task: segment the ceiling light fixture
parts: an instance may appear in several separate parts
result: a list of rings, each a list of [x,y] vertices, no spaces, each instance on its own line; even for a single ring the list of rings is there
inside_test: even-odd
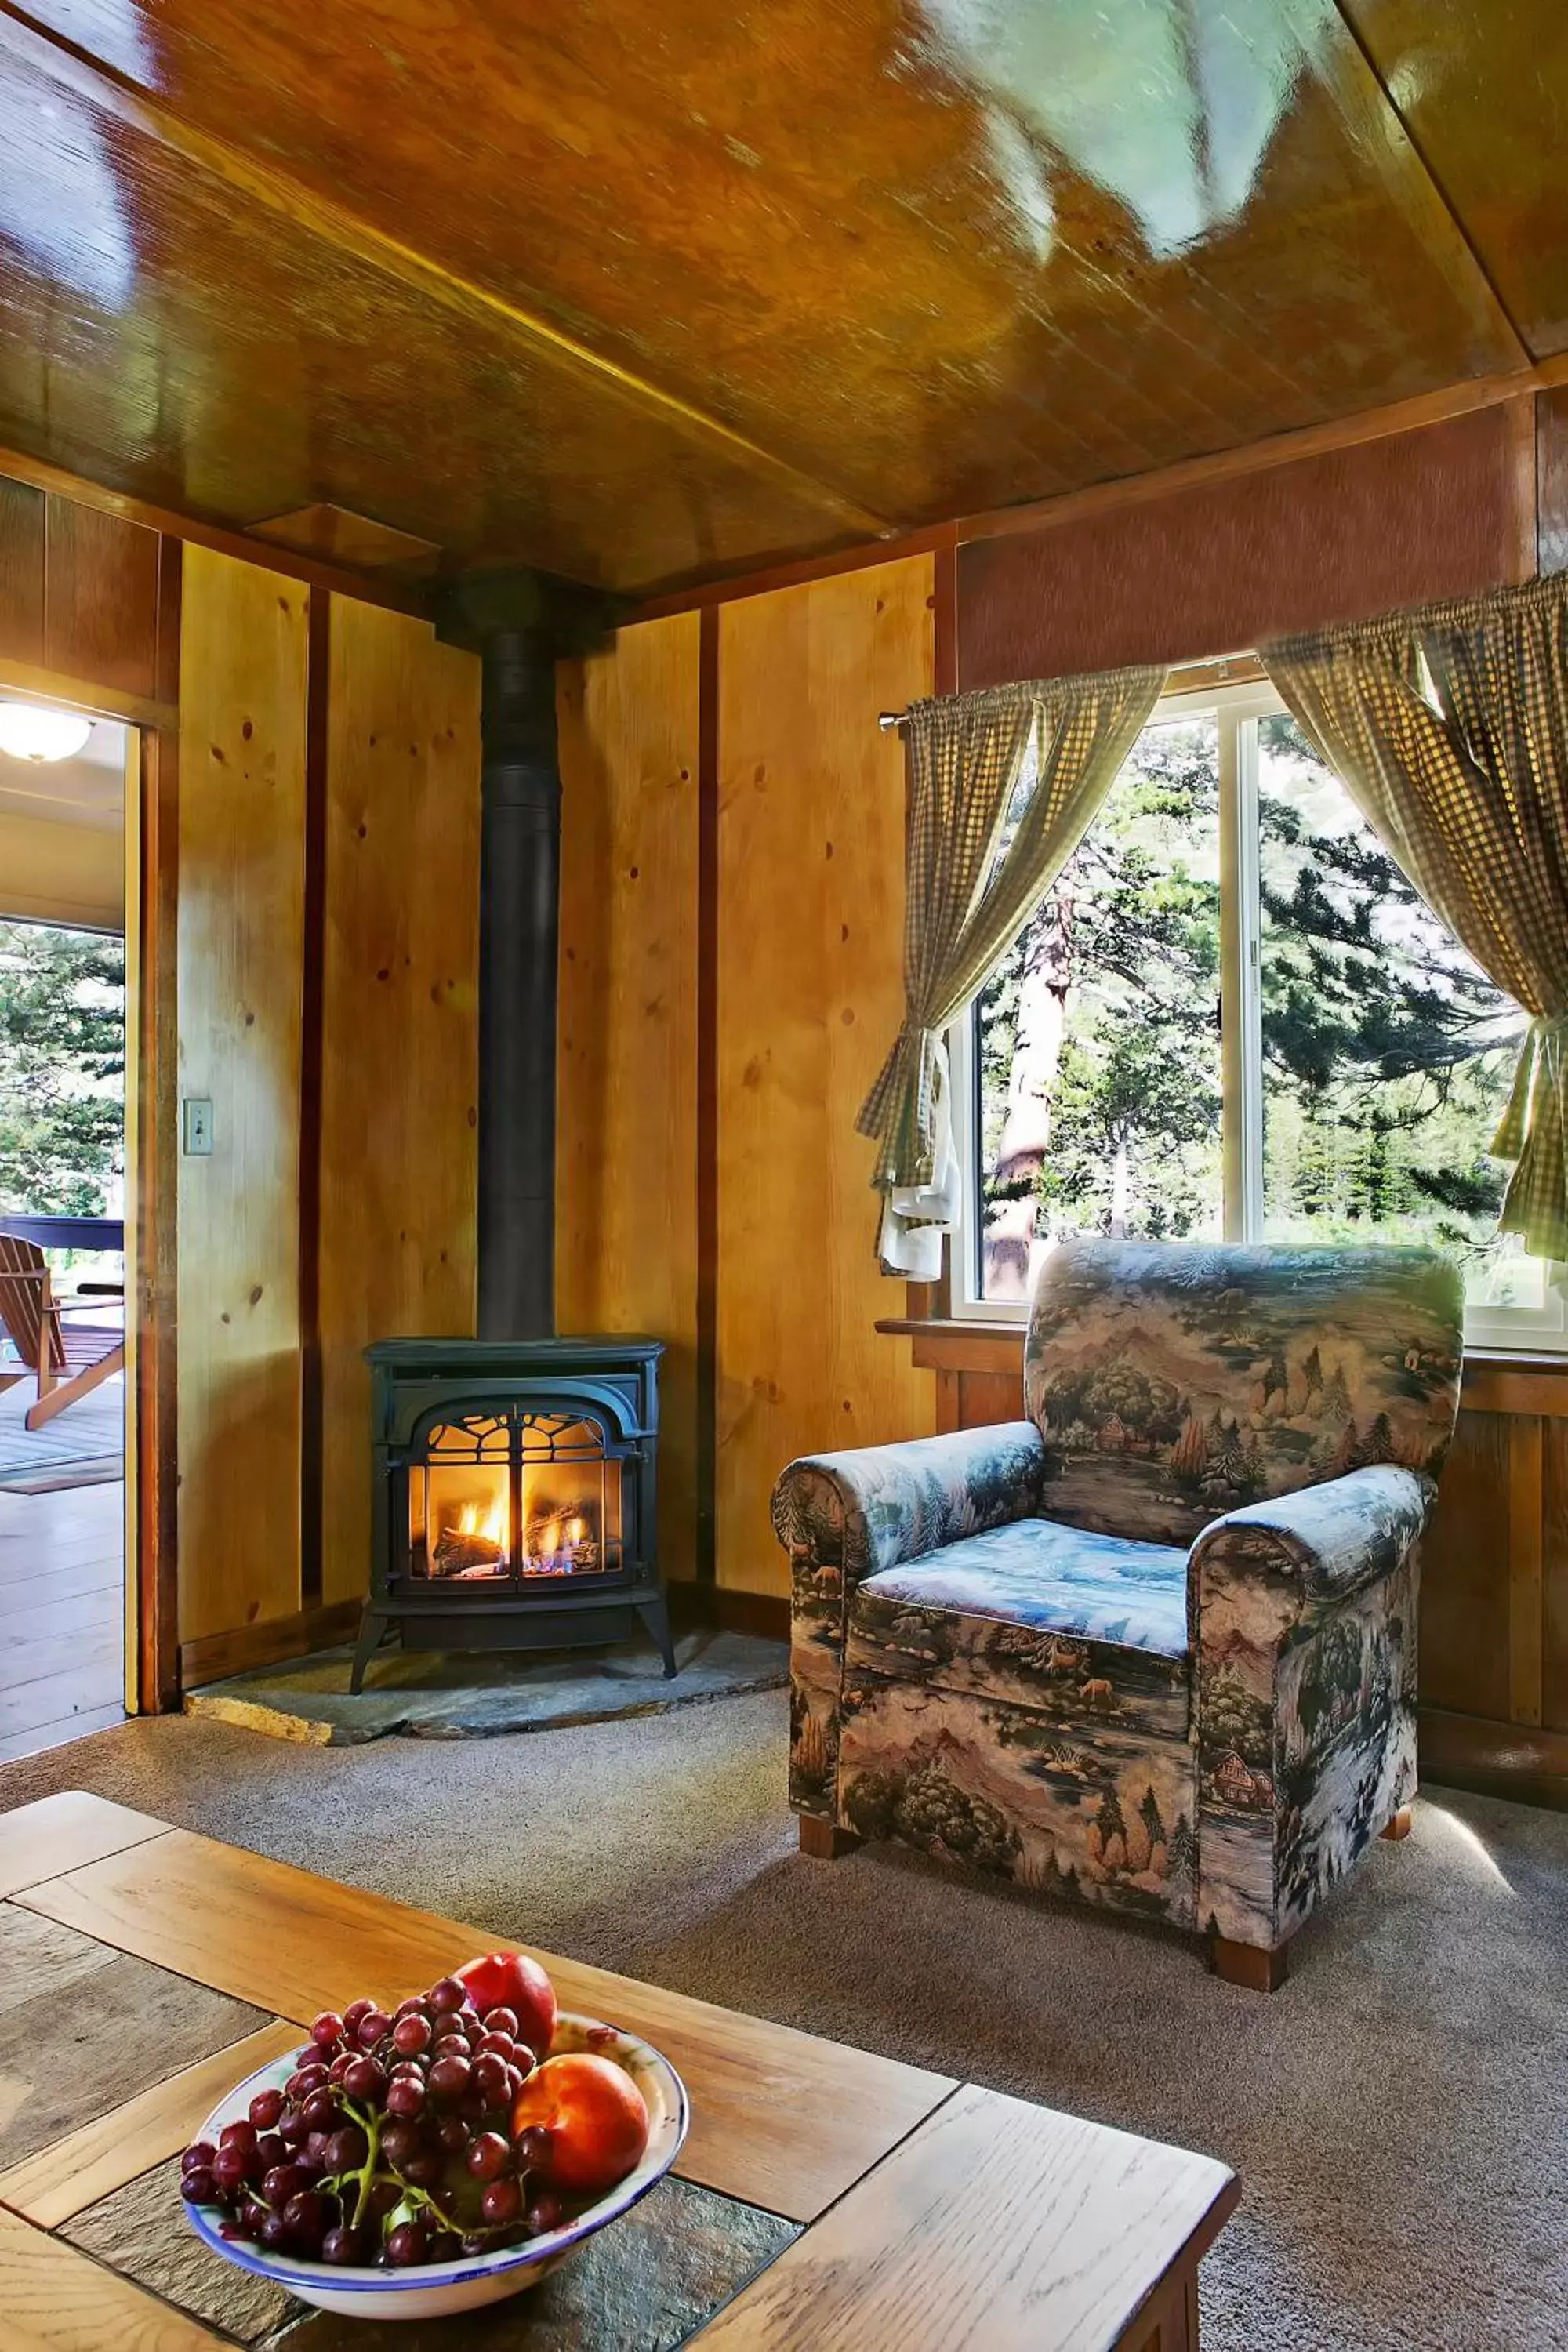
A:
[[[83,749],[91,732],[92,720],[69,710],[15,701],[0,701],[0,753],[36,764],[49,763],[71,758]]]

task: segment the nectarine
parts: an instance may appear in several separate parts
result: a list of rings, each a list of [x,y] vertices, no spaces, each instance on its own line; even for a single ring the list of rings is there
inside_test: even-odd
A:
[[[556,2024],[557,2002],[553,1988],[542,1966],[525,1954],[501,1952],[473,1958],[457,1971],[458,1979],[481,2018],[498,2008],[512,2011],[519,2021],[517,2037],[540,2059],[548,2053]]]
[[[633,2077],[613,2059],[589,2053],[567,2053],[545,2060],[526,2081],[511,2110],[513,2145],[530,2126],[541,2126],[548,2136],[547,2149],[535,2168],[550,2188],[571,2199],[593,2197],[607,2191],[637,2167],[646,2148],[650,2126],[647,2106]]]

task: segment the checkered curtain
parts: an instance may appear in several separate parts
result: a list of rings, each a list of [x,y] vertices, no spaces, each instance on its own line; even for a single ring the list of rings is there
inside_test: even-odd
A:
[[[1279,644],[1262,654],[1270,678],[1407,878],[1491,977],[1533,1016],[1494,1152],[1515,1162],[1499,1223],[1536,1256],[1568,1260],[1568,580],[1553,578],[1467,602],[1391,615],[1374,623]]]
[[[873,1181],[885,1196],[879,1254],[884,1272],[929,1280],[940,1270],[941,1235],[952,1223],[956,1174],[947,1119],[944,1030],[984,983],[1090,824],[1163,688],[1163,668],[1142,667],[1019,685],[916,703],[903,721],[910,787],[906,845],[905,1018],[856,1124],[879,1148]]]

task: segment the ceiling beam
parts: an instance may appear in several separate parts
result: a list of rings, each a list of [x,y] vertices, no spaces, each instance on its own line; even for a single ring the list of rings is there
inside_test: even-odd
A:
[[[1324,78],[1363,154],[1377,168],[1390,196],[1441,269],[1446,281],[1480,331],[1500,333],[1521,363],[1528,365],[1532,357],[1463,220],[1448,196],[1342,0],[1331,0],[1334,14],[1346,37],[1323,62]]]
[[[202,131],[124,75],[37,22],[13,0],[0,0],[0,54],[9,51],[89,103],[291,225],[457,314],[501,325],[644,406],[654,409],[752,466],[784,476],[854,527],[872,532],[889,530],[891,522],[837,487],[752,440],[720,419],[611,361],[541,316],[483,285],[447,269],[421,252],[296,181]]]

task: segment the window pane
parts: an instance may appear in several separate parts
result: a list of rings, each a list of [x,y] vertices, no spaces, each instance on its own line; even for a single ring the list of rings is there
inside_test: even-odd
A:
[[[1464,1260],[1470,1298],[1519,1307],[1539,1302],[1541,1269],[1495,1234],[1506,1169],[1487,1152],[1506,1102],[1525,1018],[1406,885],[1337,779],[1315,756],[1291,718],[1281,715],[1258,721],[1261,907],[1260,965],[1264,1070],[1265,1234],[1271,1239],[1432,1240]]]
[[[1222,1231],[1220,1106],[1217,728],[1212,719],[1152,724],[1144,730],[1095,824],[978,1002],[974,1014],[983,1207],[978,1295],[995,1301],[1026,1298],[1034,1269],[1052,1239],[1074,1232],[1216,1238]]]

